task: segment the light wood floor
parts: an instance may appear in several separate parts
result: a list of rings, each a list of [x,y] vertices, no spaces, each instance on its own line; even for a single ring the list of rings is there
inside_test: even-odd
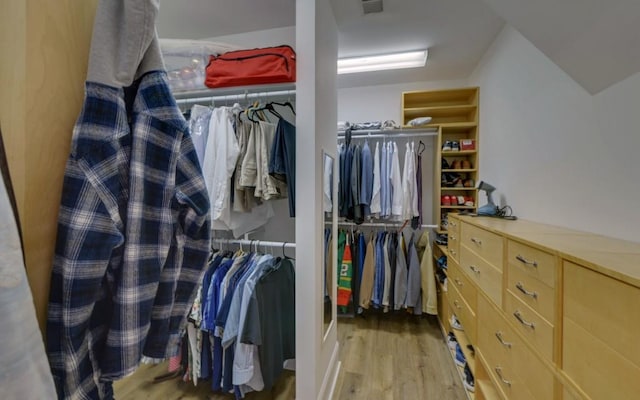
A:
[[[466,400],[465,390],[462,386],[457,369],[443,340],[441,330],[435,317],[387,316],[371,315],[365,318],[340,319],[338,326],[342,365],[334,396],[335,400]],[[196,388],[190,383],[183,383],[176,379],[156,384],[151,383],[152,378],[166,372],[166,363],[155,366],[143,366],[133,375],[114,384],[116,400],[191,400],[200,399],[225,400],[235,398],[230,395],[213,394],[210,389],[210,382],[201,382]],[[246,396],[247,400],[294,400],[295,378],[292,373],[286,373],[270,393],[253,393]]]

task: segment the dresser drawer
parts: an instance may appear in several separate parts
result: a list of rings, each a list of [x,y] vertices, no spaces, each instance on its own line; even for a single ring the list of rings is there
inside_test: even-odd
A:
[[[461,222],[456,218],[451,217],[452,214],[449,214],[448,240],[448,244],[447,249],[450,257],[457,261],[459,260],[460,229]]]
[[[503,255],[503,239],[498,235],[488,231],[466,223],[461,226],[461,244],[466,246],[496,268],[502,271]]]
[[[640,349],[637,336],[640,331],[640,312],[637,307],[640,302],[640,289],[572,263],[565,261],[563,265],[564,271],[564,296],[563,341],[562,346],[564,371],[591,399],[625,399],[638,398],[640,391]]]
[[[564,317],[563,346],[563,370],[592,400],[633,399],[638,399],[640,392],[640,368],[624,356],[628,353],[621,354],[611,348],[608,341],[602,341],[570,319]],[[628,343],[628,349],[638,347],[637,340]],[[612,327],[610,336],[611,340],[615,340],[617,333]]]
[[[509,265],[522,271],[532,277],[544,283],[550,287],[555,288],[556,284],[556,270],[555,257],[551,254],[545,252],[521,243],[509,240],[507,248],[507,259]]]
[[[502,272],[491,265],[482,258],[479,257],[464,244],[460,248],[461,253],[460,262],[460,270],[464,273],[488,296],[499,306],[502,307]]]
[[[638,335],[640,331],[640,288],[619,281],[578,265],[564,261],[564,317],[572,320],[596,338],[605,343],[615,351],[623,355],[640,368],[640,344],[638,344]],[[640,256],[638,256],[638,266],[640,269]]]
[[[554,319],[556,298],[555,290],[541,281],[524,272],[521,268],[510,263],[508,266],[507,288],[521,300],[547,320],[551,324],[555,324],[555,317]]]
[[[455,285],[463,299],[464,299],[474,313],[477,308],[477,290],[468,277],[460,271],[459,265],[454,261],[450,261],[448,264],[448,285]]]
[[[491,364],[494,374],[496,366],[501,366],[503,371],[503,378],[523,384],[530,397],[536,399],[553,399],[554,379],[553,374],[531,351],[515,333],[513,329],[499,312],[482,297],[478,299],[478,346],[486,360]],[[508,386],[503,381],[501,387],[507,394]],[[498,376],[497,382],[501,383]]]
[[[553,355],[553,333],[554,327],[519,299],[509,290],[506,291],[506,304],[505,308],[507,317],[514,325],[519,332],[545,357],[552,361]]]
[[[477,343],[476,318],[475,312],[471,310],[468,304],[463,299],[460,293],[455,286],[448,283],[448,295],[450,308],[451,312],[455,314],[462,325],[467,337],[472,344]]]

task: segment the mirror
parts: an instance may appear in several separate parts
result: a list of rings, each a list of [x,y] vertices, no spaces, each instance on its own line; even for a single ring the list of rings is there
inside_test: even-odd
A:
[[[322,209],[324,225],[323,261],[321,264],[323,267],[323,273],[322,310],[321,314],[323,319],[322,324],[323,330],[322,335],[325,336],[331,325],[333,317],[333,308],[335,292],[334,284],[335,280],[336,264],[336,256],[334,252],[335,247],[333,237],[334,231],[333,227],[334,215],[333,189],[334,171],[334,158],[323,151],[323,174],[322,181],[323,185],[322,192],[323,192]]]

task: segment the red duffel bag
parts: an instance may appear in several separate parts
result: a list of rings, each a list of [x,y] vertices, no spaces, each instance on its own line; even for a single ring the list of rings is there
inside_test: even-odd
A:
[[[207,87],[214,88],[290,82],[296,82],[296,57],[295,52],[290,46],[282,45],[282,46],[233,51],[217,56],[210,56],[210,61],[206,68],[206,76],[205,83]]]

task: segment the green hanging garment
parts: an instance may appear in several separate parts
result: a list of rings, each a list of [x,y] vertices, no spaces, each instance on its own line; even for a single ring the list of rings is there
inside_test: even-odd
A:
[[[353,274],[351,250],[348,238],[347,238],[344,249],[344,252],[340,266],[338,284],[338,295],[337,306],[348,306],[349,302],[350,302],[352,290],[351,289],[352,285],[351,283]]]

